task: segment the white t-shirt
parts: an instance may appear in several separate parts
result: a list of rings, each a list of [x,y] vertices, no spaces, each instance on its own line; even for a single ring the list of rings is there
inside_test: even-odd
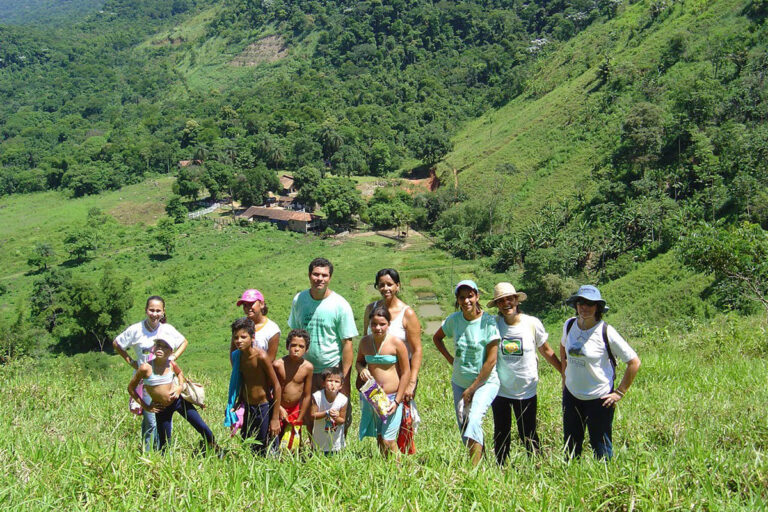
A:
[[[255,332],[252,345],[254,347],[259,348],[267,352],[269,340],[276,334],[279,334],[281,331],[278,325],[270,319],[267,319],[267,322],[259,329]]]
[[[519,400],[531,398],[537,394],[538,370],[538,361],[536,350],[548,340],[548,334],[540,320],[528,315],[520,314],[520,321],[515,325],[508,325],[500,314],[496,319],[497,325],[501,338],[499,345],[497,363],[497,370],[500,382],[499,396]]]
[[[324,452],[340,451],[344,446],[344,425],[337,425],[327,417],[323,419],[315,419],[312,434],[315,446]],[[348,400],[346,396],[339,392],[332,404],[326,398],[324,389],[320,389],[312,394],[312,398],[317,405],[319,411],[325,411],[331,409],[339,410],[347,404]]]
[[[148,362],[151,358],[151,351],[154,345],[154,341],[159,338],[168,342],[174,351],[180,346],[184,338],[172,325],[160,323],[155,331],[148,331],[145,320],[128,327],[126,330],[116,337],[117,344],[126,352],[133,346],[136,356],[135,358],[139,365]]]
[[[578,322],[574,319],[570,332],[566,335],[568,321],[564,324],[561,344],[565,346],[567,357],[567,364],[565,374],[565,384],[570,393],[575,397],[581,400],[590,400],[597,399],[609,393],[612,387],[614,372],[602,336],[603,321],[599,322],[590,329],[583,331],[578,326]],[[607,341],[615,358],[625,363],[637,357],[636,353],[610,324],[607,329]]]

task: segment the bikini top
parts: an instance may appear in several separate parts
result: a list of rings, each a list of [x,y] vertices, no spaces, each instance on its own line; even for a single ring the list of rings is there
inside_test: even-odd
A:
[[[149,386],[157,386],[171,383],[175,374],[174,370],[165,375],[159,375],[154,372],[154,366],[150,360],[149,364],[152,370],[152,372],[149,377],[144,378],[143,381],[144,385]]]
[[[397,355],[384,355],[378,353],[379,348],[376,349],[376,354],[372,355],[364,355],[366,363],[371,364],[378,364],[382,365],[387,364],[395,364],[397,361]],[[374,346],[375,348],[375,342],[373,342]]]

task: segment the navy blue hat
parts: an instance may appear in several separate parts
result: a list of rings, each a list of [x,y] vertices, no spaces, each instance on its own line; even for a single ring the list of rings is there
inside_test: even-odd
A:
[[[566,304],[573,307],[578,299],[581,298],[593,302],[600,303],[603,311],[609,310],[605,300],[601,296],[600,292],[597,287],[590,285],[582,285],[578,291],[566,300]]]

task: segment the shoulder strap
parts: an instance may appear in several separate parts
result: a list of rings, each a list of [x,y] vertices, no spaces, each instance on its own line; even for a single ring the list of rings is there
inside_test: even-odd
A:
[[[568,320],[566,324],[566,336],[568,335],[573,325],[576,320],[576,317],[573,317]]]
[[[603,322],[602,333],[602,338],[610,361],[612,366],[614,375],[613,374],[613,379],[615,382],[616,374],[616,369],[617,365],[616,360],[610,348],[608,341],[608,333],[607,335],[608,324],[605,322]]]
[[[177,375],[181,373],[181,369],[180,368],[176,363],[175,361],[171,361],[171,364],[173,372]]]

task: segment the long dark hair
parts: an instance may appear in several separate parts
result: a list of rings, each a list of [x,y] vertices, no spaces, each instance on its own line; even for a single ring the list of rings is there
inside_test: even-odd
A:
[[[148,309],[150,302],[155,301],[159,301],[162,303],[163,307],[163,312],[164,310],[163,316],[160,320],[160,323],[164,324],[167,323],[167,318],[165,312],[165,302],[163,298],[157,295],[152,295],[154,296],[151,296],[147,299],[145,307],[145,311]]]

